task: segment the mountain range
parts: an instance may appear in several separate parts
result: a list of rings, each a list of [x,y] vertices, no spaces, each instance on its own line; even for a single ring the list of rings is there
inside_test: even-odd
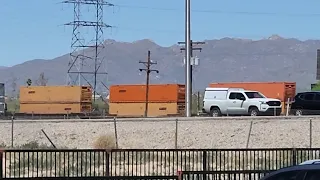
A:
[[[228,38],[209,40],[205,40],[205,45],[198,45],[203,48],[201,52],[193,52],[200,60],[199,65],[194,67],[193,74],[193,85],[195,90],[203,90],[209,83],[214,82],[251,81],[292,81],[297,82],[298,91],[309,90],[310,84],[315,82],[316,70],[316,51],[320,46],[320,40],[307,40],[303,41],[292,38],[283,38],[277,35],[272,35],[271,37],[259,40]],[[147,61],[147,51],[151,50],[151,60],[158,62],[151,68],[159,70],[159,74],[151,72],[151,83],[184,83],[184,66],[183,61],[184,53],[180,51],[180,46],[174,45],[167,47],[162,47],[151,40],[145,39],[133,42],[119,42],[109,39],[104,42],[106,48],[101,52],[100,57],[105,57],[105,61],[101,67],[105,68],[109,75],[99,79],[107,86],[114,84],[130,84],[145,83],[145,72],[140,72],[138,68],[145,68],[139,61]],[[25,85],[28,78],[35,80],[38,78],[40,73],[44,72],[49,85],[66,85],[67,77],[68,64],[70,57],[67,51],[65,55],[49,60],[40,59],[30,60],[23,63],[10,67],[0,67],[0,82],[6,82],[6,89],[8,93],[12,92],[14,86]],[[86,53],[90,55],[89,48]],[[88,65],[87,70],[92,67]]]

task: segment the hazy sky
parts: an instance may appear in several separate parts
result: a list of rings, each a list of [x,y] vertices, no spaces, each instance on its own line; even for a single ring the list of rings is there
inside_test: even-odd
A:
[[[320,6],[320,1],[316,0],[300,1],[302,0],[270,0],[266,1],[256,0],[192,0],[192,40],[201,40],[226,37],[237,37],[257,39],[267,37],[273,34],[278,34],[285,37],[293,37],[301,39],[320,39],[320,23],[318,23],[320,16],[317,12]],[[0,50],[1,57],[0,66],[10,66],[34,59],[50,59],[70,52],[71,38],[71,27],[66,27],[63,24],[73,20],[73,10],[71,5],[61,4],[59,0],[11,0],[2,2],[0,8],[0,20],[1,24],[0,33],[0,38],[2,42]],[[115,0],[109,1],[117,6],[106,8],[104,18],[105,22],[116,27],[106,30],[104,35],[105,39],[114,39],[120,41],[133,41],[148,38],[163,46],[168,46],[184,40],[184,0]],[[92,10],[84,8],[82,12],[83,16],[89,19],[89,15],[94,14]],[[88,30],[83,32],[89,37],[92,31]]]

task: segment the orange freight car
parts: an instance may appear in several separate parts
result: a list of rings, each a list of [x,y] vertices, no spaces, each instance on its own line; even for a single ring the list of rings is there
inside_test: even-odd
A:
[[[20,103],[35,103],[33,102],[42,103],[75,103],[86,102],[91,103],[92,101],[92,92],[90,86],[31,86],[27,87],[20,87]]]
[[[151,102],[167,102],[165,103],[174,102],[184,102],[185,100],[185,87],[184,85],[176,84],[151,84],[153,85],[149,85],[149,94],[148,101]],[[146,85],[114,85],[110,87],[110,97],[109,101],[112,103],[127,102],[145,102],[146,100]]]
[[[288,98],[293,99],[296,93],[296,83],[294,82],[231,82],[229,83],[212,83],[208,86],[210,87],[223,88],[242,88],[248,90],[253,90],[261,92],[261,93],[270,98],[275,98],[280,100],[285,103],[288,99]]]
[[[109,103],[109,114],[111,115],[122,116],[139,117],[144,116],[145,110],[145,103]],[[151,117],[155,117],[173,115],[180,115],[184,113],[184,103],[180,103],[175,102],[171,103],[148,103],[148,116]]]
[[[68,114],[77,113],[75,114],[84,113],[91,113],[92,109],[92,104],[90,103],[79,103],[65,104],[67,103],[61,104],[56,103],[52,104],[53,103],[42,104],[31,103],[27,104],[20,104],[20,113],[33,114]]]

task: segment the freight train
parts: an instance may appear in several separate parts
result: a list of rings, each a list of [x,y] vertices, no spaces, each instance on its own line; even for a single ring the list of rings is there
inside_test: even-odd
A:
[[[25,119],[58,118],[62,119],[65,118],[87,118],[93,116],[97,116],[98,114],[92,112],[92,91],[90,86],[23,86],[20,87],[19,102],[20,108],[19,112],[15,113],[6,112],[5,118],[27,118]]]
[[[88,86],[26,86],[20,87],[19,101],[20,109],[18,113],[7,113],[7,119],[11,118],[28,119],[51,119],[58,118],[62,119],[79,118],[97,118],[120,117],[141,117],[145,115],[146,99],[146,85],[114,85],[110,87],[109,106],[109,117],[99,112],[92,112],[92,89]],[[185,86],[180,84],[153,84],[149,86],[148,107],[148,117],[184,116],[185,96]]]
[[[185,85],[179,84],[150,84],[148,94],[148,100],[146,94],[147,90],[146,85],[116,85],[110,86],[109,110],[109,114],[114,116],[129,117],[139,117],[147,115],[149,117],[174,116],[183,116],[185,108]],[[148,109],[146,115],[146,100],[148,103]]]
[[[107,117],[105,113],[99,112],[93,112],[92,101],[92,89],[88,86],[21,86],[19,99],[20,111],[16,113],[6,113],[5,118],[32,119],[50,119],[97,118],[120,117],[140,117],[145,116],[146,103],[147,99],[146,94],[147,89],[145,85],[114,85],[110,87],[109,104],[109,112]],[[147,117],[184,116],[185,108],[185,86],[181,84],[149,84],[148,108]],[[281,100],[284,110],[286,100],[294,97],[296,93],[296,83],[292,82],[235,82],[233,83],[211,83],[208,87],[213,87],[242,88],[251,90],[260,91],[268,97]],[[5,112],[6,106],[4,102],[4,84],[0,84],[0,111]],[[2,101],[3,106],[1,106]]]

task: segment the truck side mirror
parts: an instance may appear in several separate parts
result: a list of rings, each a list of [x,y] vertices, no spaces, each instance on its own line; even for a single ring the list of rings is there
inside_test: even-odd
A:
[[[241,96],[239,99],[243,101],[245,101],[246,100],[244,96]]]

